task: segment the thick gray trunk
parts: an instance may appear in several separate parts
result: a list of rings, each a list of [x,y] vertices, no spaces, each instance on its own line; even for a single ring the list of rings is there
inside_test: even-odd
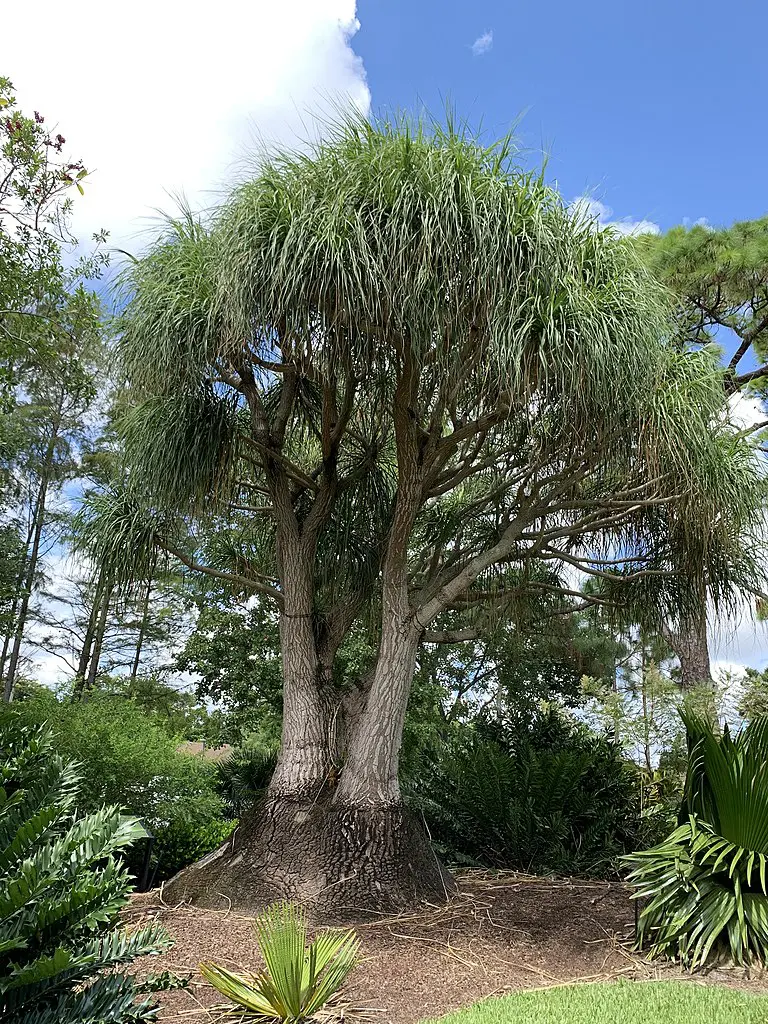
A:
[[[322,674],[313,622],[313,593],[312,562],[296,538],[284,538],[280,547],[281,576],[284,581],[285,596],[279,624],[283,675],[283,713],[281,745],[277,766],[270,785],[270,793],[273,798],[313,799],[324,787],[331,771],[333,742],[332,730],[333,706],[331,695],[323,690]]]
[[[164,896],[174,902],[188,900],[202,906],[225,909],[233,906],[251,913],[280,898],[300,901],[312,912],[341,919],[359,917],[367,912],[396,912],[423,902],[443,902],[455,887],[452,879],[439,863],[420,824],[401,805],[362,809],[337,806],[326,798],[310,801],[270,798],[243,818],[233,837],[212,854],[174,877],[165,887]]]
[[[677,629],[665,629],[664,636],[680,662],[680,679],[682,689],[687,692],[699,687],[704,686],[714,689],[708,642],[706,612],[683,620]]]
[[[329,777],[333,759],[333,706],[329,695],[321,691],[321,670],[317,656],[311,621],[305,618],[289,618],[283,615],[280,622],[283,674],[283,713],[281,745],[278,763],[270,785],[270,792],[274,797],[311,798],[321,791]]]
[[[399,755],[409,694],[414,672],[419,633],[411,620],[390,622],[382,638],[376,665],[365,701],[349,739],[345,762],[335,799],[336,805],[362,808],[395,806],[401,802],[398,777]]]
[[[421,825],[401,803],[397,776],[399,753],[407,701],[414,670],[419,631],[410,623],[391,620],[382,640],[377,664],[349,721],[346,760],[337,787],[330,772],[335,748],[335,716],[340,710],[324,699],[324,668],[312,657],[309,636],[297,620],[282,618],[285,705],[282,749],[277,769],[264,802],[245,815],[232,839],[204,860],[180,873],[166,887],[167,896],[175,901],[186,899],[205,906],[234,906],[251,912],[278,898],[300,899],[313,911],[345,918],[367,912],[395,912],[423,901],[443,901],[454,889],[454,882],[438,861]]]

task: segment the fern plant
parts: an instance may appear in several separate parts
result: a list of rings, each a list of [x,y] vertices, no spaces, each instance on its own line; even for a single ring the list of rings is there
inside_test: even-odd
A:
[[[721,736],[709,720],[684,712],[690,747],[689,765],[680,824],[661,844],[627,858],[634,868],[628,878],[635,888],[634,898],[647,901],[639,916],[638,940],[653,955],[666,954],[681,960],[692,969],[725,952],[738,964],[768,961],[768,716],[751,722],[734,739],[726,729]]]
[[[346,978],[356,962],[359,949],[359,940],[353,931],[322,931],[307,946],[307,928],[305,914],[293,904],[279,901],[256,920],[255,927],[258,946],[267,968],[252,978],[243,977],[210,963],[200,963],[201,974],[219,991],[254,1019],[305,1021],[311,1018],[337,996]]]
[[[132,932],[118,926],[118,912],[127,903],[132,881],[119,859],[119,852],[144,832],[138,822],[111,806],[85,816],[76,813],[79,779],[75,768],[54,752],[52,733],[42,727],[22,727],[11,712],[0,714],[0,1019],[6,1024],[126,1024],[154,1019],[155,1011],[132,978],[113,970],[145,954],[158,952],[171,945],[165,931],[156,925]]]

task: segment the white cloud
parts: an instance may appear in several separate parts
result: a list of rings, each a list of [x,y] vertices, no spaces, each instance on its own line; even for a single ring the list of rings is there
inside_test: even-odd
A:
[[[703,227],[710,231],[714,231],[715,229],[713,225],[709,222],[707,218],[702,216],[693,221],[688,217],[684,217],[682,221],[683,226],[687,228],[694,227]]]
[[[600,201],[589,196],[581,196],[573,200],[570,205],[577,214],[593,220],[597,223],[600,228],[610,228],[617,234],[621,236],[645,234],[660,234],[660,226],[649,220],[634,220],[630,218],[612,219],[613,209]]]
[[[259,140],[292,144],[312,136],[318,127],[312,116],[351,103],[367,113],[371,101],[361,60],[354,54],[349,41],[358,27],[355,0],[284,0],[274,3],[221,0],[212,7],[197,0],[136,0],[129,6],[85,0],[73,7],[54,0],[39,0],[34,33],[23,5],[13,5],[3,12],[3,37],[14,42],[4,52],[1,72],[12,79],[24,111],[38,110],[67,138],[67,150],[95,171],[76,207],[76,230],[85,237],[102,227],[112,232],[112,239],[131,249],[156,208],[174,209],[170,195],[184,193],[194,204],[209,204]]]
[[[763,399],[751,393],[738,391],[731,395],[729,399],[730,412],[732,421],[738,429],[745,430],[765,421],[766,417],[766,407]]]
[[[493,31],[486,31],[473,42],[471,49],[473,56],[481,56],[491,49],[493,42]]]

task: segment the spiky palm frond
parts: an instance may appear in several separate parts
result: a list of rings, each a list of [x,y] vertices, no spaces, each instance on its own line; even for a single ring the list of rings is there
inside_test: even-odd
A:
[[[249,750],[245,749],[236,751],[228,758],[216,764],[217,788],[235,816],[240,816],[245,809],[253,805],[266,791],[277,764],[277,753]]]
[[[683,712],[691,744],[682,823],[663,843],[627,858],[634,867],[628,879],[635,887],[635,898],[647,901],[640,914],[640,941],[648,943],[651,954],[677,956],[693,968],[705,964],[711,955],[727,952],[737,964],[768,961],[768,719],[754,720],[734,739],[726,732],[719,736],[712,723],[690,712]]]
[[[302,910],[293,903],[276,903],[256,919],[255,927],[258,945],[267,969],[252,979],[244,978],[214,964],[204,963],[200,965],[201,973],[216,989],[244,1010],[248,1018],[290,1021],[308,1021],[337,994],[356,962],[359,948],[359,940],[353,931],[326,931],[318,933],[308,946],[306,918]]]

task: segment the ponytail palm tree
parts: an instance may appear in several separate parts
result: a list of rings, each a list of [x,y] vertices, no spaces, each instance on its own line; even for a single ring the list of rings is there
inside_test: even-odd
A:
[[[263,893],[376,908],[443,894],[448,881],[399,799],[398,762],[406,704],[420,644],[474,639],[489,615],[507,614],[530,594],[551,595],[566,609],[574,571],[630,582],[691,568],[675,595],[683,603],[704,563],[717,565],[715,596],[730,593],[733,526],[749,520],[759,487],[749,449],[730,429],[717,369],[707,355],[680,354],[669,344],[667,300],[628,245],[573,213],[541,177],[513,165],[508,139],[487,148],[466,133],[400,121],[372,124],[352,118],[339,123],[312,153],[273,156],[204,225],[188,217],[172,223],[131,270],[119,353],[132,407],[122,426],[131,486],[83,511],[90,551],[128,587],[160,547],[192,570],[223,580],[236,596],[270,601],[279,617],[284,680],[283,742],[268,795],[218,857],[178,878],[177,894],[249,904]],[[369,624],[376,653],[351,684],[338,687],[338,647],[361,619]]]

